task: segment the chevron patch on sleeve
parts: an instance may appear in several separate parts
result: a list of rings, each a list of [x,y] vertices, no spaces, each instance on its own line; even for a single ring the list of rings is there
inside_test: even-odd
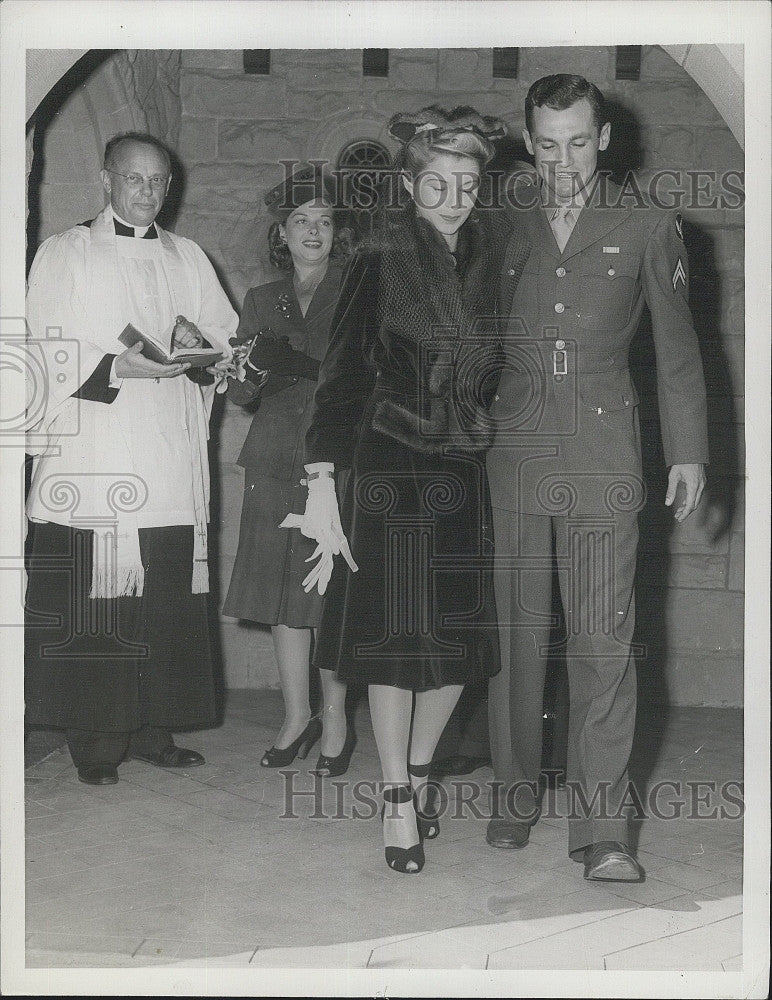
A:
[[[679,256],[672,277],[673,290],[676,292],[679,281],[683,284],[684,288],[686,288],[686,275],[683,263]]]

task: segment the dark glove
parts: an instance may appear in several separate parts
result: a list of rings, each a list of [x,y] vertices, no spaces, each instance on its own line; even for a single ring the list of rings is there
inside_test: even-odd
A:
[[[193,382],[201,386],[211,385],[214,381],[214,375],[210,374],[204,367],[199,366],[190,368],[184,374]]]
[[[306,378],[316,381],[318,377],[320,362],[302,351],[294,350],[286,336],[281,338],[259,337],[249,356],[249,361],[255,368],[270,371],[272,376],[292,376]]]
[[[259,336],[256,341],[249,355],[249,363],[258,369],[274,371],[278,364],[285,363],[293,357],[294,352],[287,337],[278,338]]]
[[[226,392],[228,399],[235,404],[244,406],[254,402],[260,397],[260,388],[246,377],[243,382],[233,379],[229,379]]]

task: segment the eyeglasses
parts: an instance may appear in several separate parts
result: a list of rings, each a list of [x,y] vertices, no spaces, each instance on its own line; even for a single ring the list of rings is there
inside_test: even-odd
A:
[[[164,189],[170,178],[166,175],[155,175],[149,178],[145,178],[141,175],[136,173],[125,174],[106,168],[107,172],[120,176],[127,180],[129,186],[133,188],[140,188],[143,184],[145,180],[148,180],[152,188],[156,190],[160,190]]]

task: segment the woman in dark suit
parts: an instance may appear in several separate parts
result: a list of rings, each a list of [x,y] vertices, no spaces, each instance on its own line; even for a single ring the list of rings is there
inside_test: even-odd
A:
[[[498,343],[494,320],[501,263],[511,236],[511,223],[503,212],[483,209],[484,168],[494,153],[492,137],[504,135],[504,125],[464,107],[449,113],[435,107],[392,119],[389,132],[403,145],[394,170],[405,195],[404,205],[387,211],[378,248],[357,255],[347,271],[320,376],[306,447],[309,497],[301,528],[319,542],[320,559],[308,580],[328,589],[314,662],[341,680],[368,683],[370,711],[384,779],[383,832],[387,865],[400,872],[417,873],[424,865],[423,841],[439,834],[439,821],[426,806],[428,770],[437,741],[465,683],[498,670],[496,626],[484,454],[493,434],[486,407],[498,370]],[[332,472],[351,467],[340,518]],[[340,551],[359,567],[356,574],[332,557]],[[528,252],[526,245],[512,266],[521,270]]]
[[[297,755],[304,759],[321,734],[322,744],[317,769],[331,775],[345,772],[353,749],[353,735],[347,732],[344,708],[345,686],[327,671],[322,676],[323,714],[312,719],[309,698],[309,663],[311,634],[321,619],[322,597],[316,592],[305,593],[299,585],[309,568],[306,562],[314,547],[297,531],[280,531],[279,524],[287,514],[303,509],[303,441],[310,418],[312,400],[341,280],[341,263],[348,250],[347,231],[335,234],[335,200],[332,181],[305,165],[267,194],[265,200],[278,220],[271,225],[268,238],[271,263],[284,272],[278,280],[248,290],[234,344],[251,344],[243,382],[229,382],[229,398],[257,409],[237,462],[246,470],[238,549],[223,614],[271,625],[285,708],[284,724],[260,763],[266,767],[288,766]]]

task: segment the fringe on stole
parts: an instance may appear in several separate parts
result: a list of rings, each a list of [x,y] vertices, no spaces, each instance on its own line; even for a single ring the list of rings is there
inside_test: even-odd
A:
[[[143,592],[145,574],[141,559],[138,532],[136,528],[120,531],[110,528],[95,528],[93,532],[92,573],[90,598],[114,598],[122,596],[141,596]]]
[[[206,554],[202,558],[194,558],[193,564],[192,585],[192,593],[196,594],[209,592],[209,581],[208,562]]]

